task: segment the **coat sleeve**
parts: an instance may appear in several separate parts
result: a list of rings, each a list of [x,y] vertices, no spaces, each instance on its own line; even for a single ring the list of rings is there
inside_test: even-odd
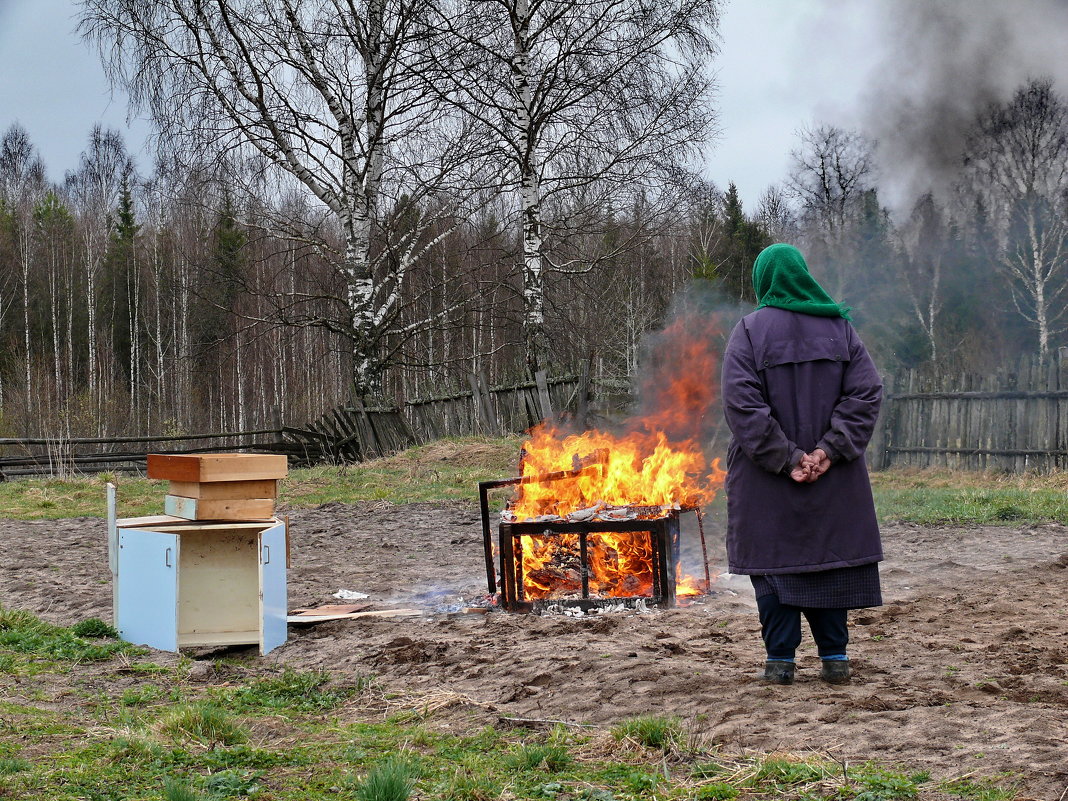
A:
[[[722,373],[722,394],[725,418],[739,448],[754,462],[764,470],[778,474],[801,459],[803,451],[787,437],[766,401],[761,378],[757,370],[752,346],[743,323],[738,323],[731,335],[724,354]]]
[[[883,385],[877,370],[865,347],[854,331],[850,326],[850,358],[843,375],[841,395],[833,410],[829,428],[823,435],[817,445],[825,451],[833,462],[841,460],[851,461],[861,456],[872,436],[877,420],[881,403]]]

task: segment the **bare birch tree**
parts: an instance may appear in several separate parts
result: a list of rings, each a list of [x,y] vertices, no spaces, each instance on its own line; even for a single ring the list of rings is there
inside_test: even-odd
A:
[[[74,293],[72,266],[73,216],[54,190],[49,190],[33,208],[34,241],[37,251],[37,260],[40,276],[48,286],[48,292],[43,300],[47,310],[46,327],[51,336],[53,397],[55,408],[60,408],[70,395],[74,379],[72,357]]]
[[[900,233],[903,253],[902,276],[911,309],[927,341],[931,362],[937,363],[941,313],[944,306],[943,279],[950,248],[947,226],[943,211],[928,192],[920,198]]]
[[[685,170],[685,163],[714,133],[709,60],[716,50],[715,31],[719,16],[719,0],[655,0],[643,4],[613,0],[437,0],[435,21],[456,43],[448,69],[453,101],[490,131],[500,162],[502,184],[516,196],[522,243],[523,338],[528,365],[535,369],[549,357],[551,336],[545,325],[546,274],[588,270],[588,259],[552,257],[546,235],[592,208],[625,210],[637,196],[668,198],[669,178]]]
[[[965,151],[965,193],[981,197],[997,229],[1000,241],[998,262],[1011,287],[1012,297],[1018,312],[1035,327],[1041,357],[1049,355],[1051,337],[1065,329],[1064,322],[1068,307],[1064,300],[1068,285],[1068,106],[1049,80],[1034,80],[1017,90],[1010,102],[990,106],[978,118]]]
[[[872,142],[858,133],[829,125],[804,128],[799,135],[802,145],[791,152],[792,165],[786,188],[800,203],[802,220],[808,240],[806,244],[815,264],[831,271],[829,291],[837,298],[848,298],[852,264],[848,263],[852,245],[848,236],[865,192],[872,187],[874,163]]]
[[[429,50],[437,44],[425,29],[426,0],[82,0],[81,31],[98,43],[112,79],[127,88],[134,104],[149,111],[160,127],[163,142],[184,158],[212,153],[238,163],[249,153],[311,194],[340,229],[340,247],[322,230],[312,230],[309,244],[336,266],[342,287],[335,312],[323,312],[314,294],[277,299],[285,323],[320,326],[348,340],[353,360],[353,382],[359,395],[377,393],[389,355],[385,343],[420,326],[396,326],[406,274],[427,248],[425,234],[460,189],[454,175],[468,164],[467,147],[474,144],[427,87],[433,79]],[[405,210],[408,224],[399,232],[389,226]],[[291,233],[298,239],[309,235],[307,228]]]
[[[797,239],[799,232],[796,212],[790,202],[784,189],[778,185],[771,185],[765,189],[758,201],[756,215],[771,241],[792,243]]]
[[[87,148],[81,153],[78,169],[66,175],[65,184],[78,215],[85,284],[86,324],[86,363],[87,387],[91,398],[97,401],[100,369],[98,341],[98,294],[101,265],[107,248],[109,220],[118,203],[124,180],[129,181],[133,173],[133,164],[120,134],[113,130],[104,130],[97,124],[91,131]]]
[[[21,126],[13,125],[0,141],[0,196],[10,208],[13,218],[14,236],[21,280],[21,294],[23,323],[24,395],[25,411],[27,415],[31,406],[33,347],[30,319],[33,242],[32,206],[45,192],[45,176],[44,165],[26,132]]]

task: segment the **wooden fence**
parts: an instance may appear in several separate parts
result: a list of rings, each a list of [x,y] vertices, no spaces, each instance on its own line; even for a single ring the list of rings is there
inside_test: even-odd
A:
[[[1048,472],[1068,468],[1068,352],[1062,349],[1062,357],[1043,362],[1033,359],[983,375],[948,375],[911,371],[887,378],[886,392],[880,423],[869,449],[869,458],[873,468],[906,467],[945,467],[951,469]]]
[[[594,383],[585,370],[581,375],[550,378],[540,371],[532,381],[503,387],[489,387],[484,376],[469,376],[469,391],[444,396],[411,400],[402,407],[366,407],[358,401],[332,409],[308,424],[245,432],[225,432],[167,437],[0,439],[0,481],[6,476],[42,474],[63,475],[80,472],[143,470],[148,453],[179,453],[241,450],[287,454],[294,465],[354,462],[395,452],[409,446],[451,436],[482,434],[493,436],[521,432],[547,418],[570,418],[582,426],[597,411],[626,407],[630,395],[608,385],[597,384],[598,399],[593,398]]]
[[[442,437],[481,434],[492,436],[523,431],[562,412],[584,420],[588,415],[590,396],[589,375],[548,378],[544,372],[538,372],[534,381],[510,386],[489,388],[484,375],[469,375],[470,391],[444,396],[413,400],[405,404],[404,411],[411,424],[414,435],[421,442],[431,441]]]
[[[630,399],[628,388],[595,381],[587,373],[551,378],[540,372],[532,382],[489,388],[484,376],[470,375],[468,392],[411,400],[401,407],[366,408],[357,402],[335,409],[306,425],[245,432],[225,432],[168,437],[0,439],[0,478],[24,474],[65,474],[106,470],[143,470],[147,452],[171,453],[246,450],[287,454],[294,464],[360,461],[447,436],[516,434],[547,418],[571,418],[576,425],[585,425],[627,409]],[[886,392],[881,417],[867,454],[873,469],[943,467],[953,469],[1048,472],[1068,468],[1068,349],[1063,349],[1059,358],[1043,363],[1033,360],[984,375],[949,375],[910,371],[886,378]]]
[[[233,451],[288,453],[288,443],[278,441],[279,429],[267,429],[247,432],[225,432],[170,436],[102,438],[0,438],[0,482],[9,476],[28,475],[66,475],[83,472],[144,470],[147,453],[203,453]]]

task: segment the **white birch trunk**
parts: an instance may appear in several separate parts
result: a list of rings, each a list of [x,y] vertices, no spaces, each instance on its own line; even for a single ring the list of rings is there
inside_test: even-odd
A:
[[[140,384],[140,350],[137,325],[140,319],[140,290],[137,272],[133,264],[129,264],[128,285],[130,294],[129,315],[130,355],[129,378],[129,389],[133,413],[134,431],[141,431],[141,410],[142,394]]]
[[[189,339],[189,313],[190,293],[189,288],[190,282],[188,264],[185,258],[179,258],[179,306],[178,323],[179,331],[177,339],[178,343],[178,362],[181,366],[181,379],[177,394],[181,410],[181,418],[189,423],[193,423],[190,405],[190,397],[192,384],[190,355],[191,351]]]
[[[1032,249],[1032,262],[1035,311],[1035,320],[1038,328],[1039,342],[1039,356],[1044,360],[1049,356],[1049,329],[1047,305],[1045,296],[1046,282],[1043,272],[1044,265],[1041,251],[1036,243]]]
[[[523,328],[526,360],[532,374],[544,366],[548,348],[544,316],[544,276],[542,251],[540,167],[532,134],[532,91],[531,58],[529,40],[530,14],[528,0],[519,0],[516,5],[517,25],[515,35],[512,79],[516,102],[516,118],[519,134],[517,143],[520,162],[520,196],[522,220],[523,254]]]
[[[939,290],[940,278],[940,271],[936,273],[932,291],[927,308],[927,323],[926,328],[930,346],[931,354],[931,361],[937,364],[938,354],[936,325],[939,308],[937,300]]]
[[[50,239],[48,250],[49,265],[48,269],[49,299],[52,335],[54,395],[57,409],[61,405],[63,397],[62,364],[63,359],[60,341],[60,321],[59,298],[58,292],[60,279],[58,272],[58,256],[56,244],[54,239]]]
[[[74,264],[73,253],[71,253],[71,258],[64,272],[66,286],[65,291],[66,298],[65,315],[65,334],[64,359],[67,387],[67,401],[69,406],[70,396],[80,384],[75,376],[74,357],[74,343],[73,339],[74,327],[74,308],[75,300],[74,295],[75,287],[74,274],[75,268]],[[68,414],[68,437],[70,436],[69,425],[70,416]]]
[[[23,335],[25,355],[24,385],[25,399],[24,416],[28,427],[30,410],[32,406],[32,370],[31,366],[32,358],[30,323],[30,303],[29,299],[30,263],[31,251],[29,233],[24,227],[20,234],[20,253],[22,269],[23,289]]]
[[[155,412],[156,426],[162,421],[165,411],[165,401],[166,373],[164,361],[163,332],[163,302],[161,288],[163,281],[163,268],[161,255],[159,249],[158,235],[154,233],[152,239],[152,255],[154,272],[155,328],[155,382],[156,386],[155,401]],[[157,223],[156,232],[161,228]]]
[[[87,320],[86,360],[87,374],[87,383],[90,400],[96,407],[98,401],[97,388],[98,383],[97,366],[96,313],[96,268],[97,255],[95,243],[95,237],[91,229],[96,221],[88,221],[86,226],[85,243],[85,264],[86,286]]]
[[[4,393],[5,387],[2,370],[0,373],[0,418],[2,418],[4,413]],[[3,330],[4,326],[4,310],[8,307],[4,300],[4,296],[2,292],[0,292],[0,330]]]
[[[385,10],[383,0],[373,0],[367,5],[368,52],[363,54],[367,88],[364,140],[369,149],[362,181],[359,176],[359,157],[355,144],[355,131],[343,123],[341,130],[343,165],[343,186],[346,206],[344,220],[346,241],[343,266],[347,287],[346,301],[352,322],[351,350],[353,391],[360,397],[376,395],[381,392],[381,378],[373,351],[377,324],[375,304],[375,288],[371,265],[371,234],[382,179],[385,113],[382,85],[382,27]]]
[[[235,359],[236,373],[235,377],[237,406],[236,411],[236,422],[238,431],[244,431],[246,419],[246,403],[244,387],[244,366],[242,340],[241,331],[239,327],[235,334]]]

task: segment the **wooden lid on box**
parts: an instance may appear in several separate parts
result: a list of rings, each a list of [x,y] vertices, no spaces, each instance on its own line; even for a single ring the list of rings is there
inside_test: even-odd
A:
[[[223,453],[219,454],[193,454],[187,455],[149,454],[147,458],[147,473],[149,478],[183,482],[245,481],[284,478],[287,473],[287,459],[285,455],[263,454]]]

